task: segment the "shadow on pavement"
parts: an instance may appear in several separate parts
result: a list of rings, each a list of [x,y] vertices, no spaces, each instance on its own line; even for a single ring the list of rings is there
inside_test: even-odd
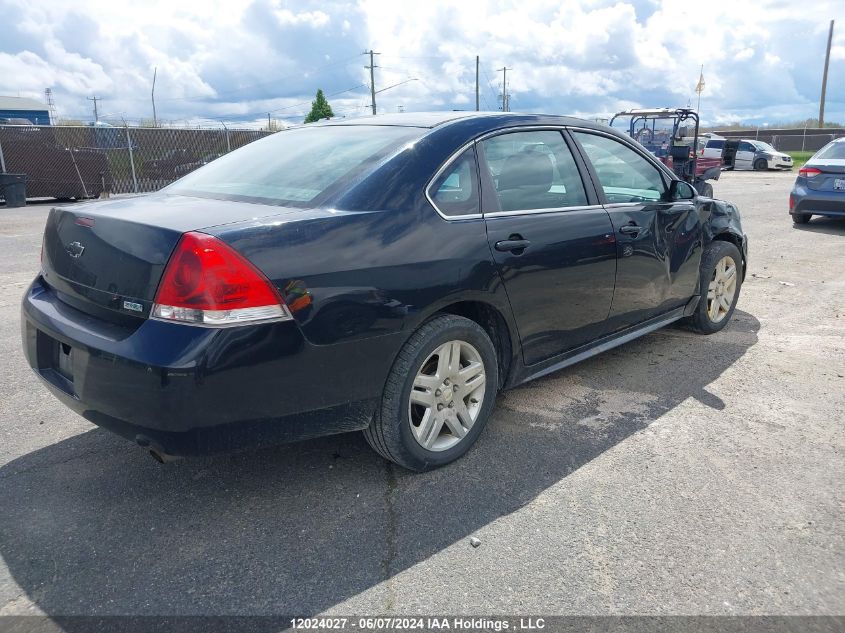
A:
[[[798,230],[810,232],[845,236],[845,218],[833,217],[814,216],[808,223],[803,225],[793,224],[793,227]]]
[[[726,404],[705,389],[757,342],[758,320],[738,310],[728,329],[708,338],[670,327],[571,368],[502,395],[493,418],[475,448],[464,459],[435,472],[415,476],[380,460],[356,433],[251,453],[191,460],[161,466],[129,444],[99,428],[15,459],[0,470],[0,552],[17,584],[47,615],[164,614],[314,614],[371,588],[376,600],[385,580],[448,547],[496,519],[520,509],[540,493],[691,397],[720,410]]]

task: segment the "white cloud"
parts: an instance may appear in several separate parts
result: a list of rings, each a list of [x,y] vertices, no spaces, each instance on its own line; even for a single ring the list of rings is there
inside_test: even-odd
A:
[[[818,0],[811,11],[776,1],[709,0],[705,17],[698,4],[668,0],[537,0],[480,2],[361,0],[292,3],[279,0],[153,0],[143,3],[90,0],[65,5],[43,0],[0,0],[0,14],[13,17],[0,42],[0,93],[39,97],[52,86],[61,114],[84,117],[89,107],[86,96],[102,95],[104,112],[136,119],[150,116],[149,97],[153,67],[158,67],[156,91],[159,117],[169,119],[221,118],[265,121],[267,111],[294,119],[305,113],[317,87],[325,89],[337,113],[363,113],[369,104],[367,58],[360,53],[370,46],[377,51],[376,88],[402,84],[377,95],[381,111],[465,108],[474,106],[475,55],[481,55],[481,106],[495,110],[501,90],[501,68],[507,65],[512,107],[519,110],[602,115],[627,106],[683,105],[696,98],[693,90],[703,63],[707,87],[702,97],[703,117],[712,121],[796,119],[815,115],[829,18],[842,6],[837,0]],[[845,32],[840,26],[832,50],[827,110],[829,119],[845,120]]]

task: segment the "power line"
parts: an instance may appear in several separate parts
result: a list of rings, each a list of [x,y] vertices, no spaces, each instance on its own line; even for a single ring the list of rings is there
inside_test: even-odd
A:
[[[494,103],[497,102],[498,98],[492,84],[492,80],[489,77],[484,67],[481,67],[482,72],[484,75],[487,82],[487,86],[490,91],[492,98]],[[489,102],[488,104],[488,109],[492,110],[492,108],[489,108]]]

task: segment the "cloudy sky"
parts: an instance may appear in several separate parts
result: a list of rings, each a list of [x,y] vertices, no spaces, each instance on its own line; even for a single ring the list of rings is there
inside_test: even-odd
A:
[[[156,100],[158,117],[169,122],[266,124],[267,115],[292,123],[301,121],[317,88],[324,89],[337,115],[352,116],[366,113],[370,104],[366,49],[377,50],[376,90],[399,84],[376,96],[380,112],[474,109],[475,55],[481,56],[481,109],[498,110],[503,66],[507,65],[512,110],[600,116],[630,107],[695,105],[694,89],[702,63],[706,82],[701,105],[704,122],[720,124],[736,121],[760,124],[816,117],[829,19],[840,17],[831,58],[826,119],[845,121],[845,8],[843,0],[813,0],[811,12],[802,3],[734,0],[650,0],[588,1],[498,0],[471,2],[379,0],[296,2],[280,0],[75,0],[0,0],[4,24],[0,39],[0,94],[44,98],[44,89],[52,86],[59,117],[91,119],[91,95],[101,96],[100,115],[135,120],[152,117],[150,98],[153,69],[157,67]]]

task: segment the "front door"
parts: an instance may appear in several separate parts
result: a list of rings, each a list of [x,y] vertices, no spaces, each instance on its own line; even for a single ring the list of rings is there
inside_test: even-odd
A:
[[[627,144],[609,136],[585,132],[573,132],[591,166],[605,199],[605,204],[615,231],[618,263],[615,290],[608,326],[611,331],[620,330],[684,305],[696,293],[702,245],[702,225],[693,199],[667,200],[668,180],[653,162]]]
[[[482,204],[490,248],[505,286],[521,338],[524,362],[531,365],[591,341],[601,334],[611,306],[616,265],[616,249],[614,233],[608,214],[594,197],[589,197],[573,154],[559,129],[506,133],[481,141],[479,154],[482,183]]]

